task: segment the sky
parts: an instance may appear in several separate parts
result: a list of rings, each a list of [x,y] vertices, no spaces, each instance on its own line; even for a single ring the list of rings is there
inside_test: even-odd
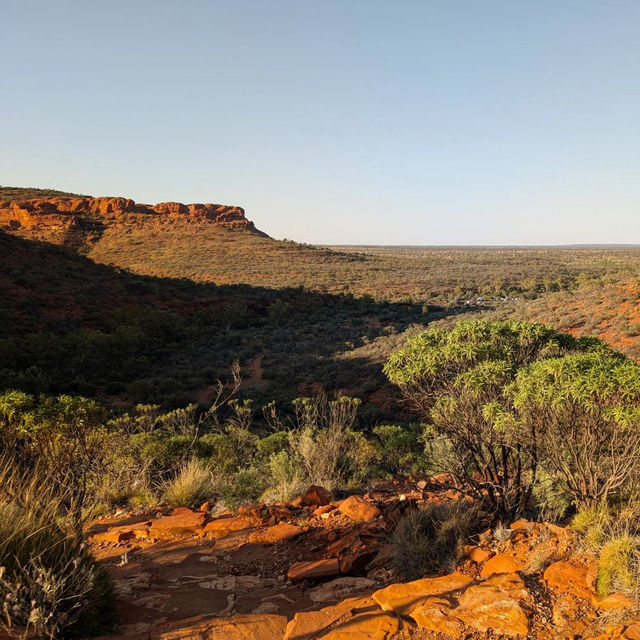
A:
[[[0,0],[0,181],[1,185],[53,188],[94,195],[130,197],[139,202],[211,202],[240,205],[259,228],[274,237],[321,244],[499,245],[503,244],[640,243],[640,2],[636,0],[315,0],[111,0],[107,2]]]

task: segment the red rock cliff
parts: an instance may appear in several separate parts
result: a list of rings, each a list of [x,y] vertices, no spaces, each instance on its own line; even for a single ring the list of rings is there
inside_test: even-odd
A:
[[[117,197],[112,198],[106,197],[95,198],[82,197],[80,198],[39,198],[13,202],[0,200],[0,226],[16,229],[30,229],[36,227],[48,227],[60,229],[69,229],[91,220],[101,224],[120,222],[126,223],[127,218],[135,219],[148,216],[158,217],[159,220],[169,218],[189,218],[200,221],[208,221],[228,228],[253,230],[255,225],[246,218],[242,207],[216,204],[184,204],[176,202],[167,202],[150,205],[137,203],[130,199]]]

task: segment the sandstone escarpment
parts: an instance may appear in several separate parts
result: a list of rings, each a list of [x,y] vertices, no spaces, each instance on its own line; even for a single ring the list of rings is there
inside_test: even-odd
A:
[[[165,202],[152,205],[137,203],[131,199],[119,197],[49,197],[18,200],[0,200],[0,228],[18,233],[32,239],[44,240],[58,244],[87,245],[98,239],[106,227],[148,224],[161,226],[178,220],[204,224],[213,224],[225,229],[255,231],[255,226],[246,217],[242,207],[221,204]]]

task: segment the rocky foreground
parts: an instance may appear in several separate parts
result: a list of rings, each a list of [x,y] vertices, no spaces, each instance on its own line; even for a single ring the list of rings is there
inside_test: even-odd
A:
[[[216,639],[235,640],[373,640],[447,638],[491,639],[501,638],[640,640],[640,621],[634,601],[620,593],[600,598],[594,589],[598,560],[580,551],[580,544],[571,528],[519,520],[506,529],[481,533],[477,545],[465,547],[465,559],[449,574],[402,583],[391,569],[389,537],[402,515],[426,502],[457,499],[456,493],[441,486],[435,478],[429,483],[391,483],[370,493],[335,502],[322,487],[313,487],[292,503],[241,508],[237,514],[214,512],[207,503],[197,511],[181,508],[140,513],[126,512],[94,522],[88,532],[91,546],[114,580],[119,613],[118,637],[139,640]]]

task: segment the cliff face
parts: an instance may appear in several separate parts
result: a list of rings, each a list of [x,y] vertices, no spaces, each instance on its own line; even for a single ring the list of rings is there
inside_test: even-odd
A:
[[[187,216],[200,220],[205,220],[237,228],[252,229],[254,224],[246,219],[242,207],[216,204],[184,204],[176,202],[167,202],[151,205],[137,203],[128,198],[82,197],[80,198],[39,198],[20,201],[0,201],[0,225],[16,228],[30,228],[40,225],[64,226],[69,227],[76,223],[79,215],[92,214],[105,222],[122,220],[127,214],[134,214],[154,216]]]
[[[0,200],[0,228],[31,238],[61,244],[68,244],[78,246],[89,245],[96,241],[108,227],[151,225],[160,226],[180,220],[203,224],[212,224],[231,230],[256,231],[252,222],[247,219],[241,207],[217,204],[165,202],[152,205],[137,203],[131,199],[118,197],[48,197],[19,200]]]

